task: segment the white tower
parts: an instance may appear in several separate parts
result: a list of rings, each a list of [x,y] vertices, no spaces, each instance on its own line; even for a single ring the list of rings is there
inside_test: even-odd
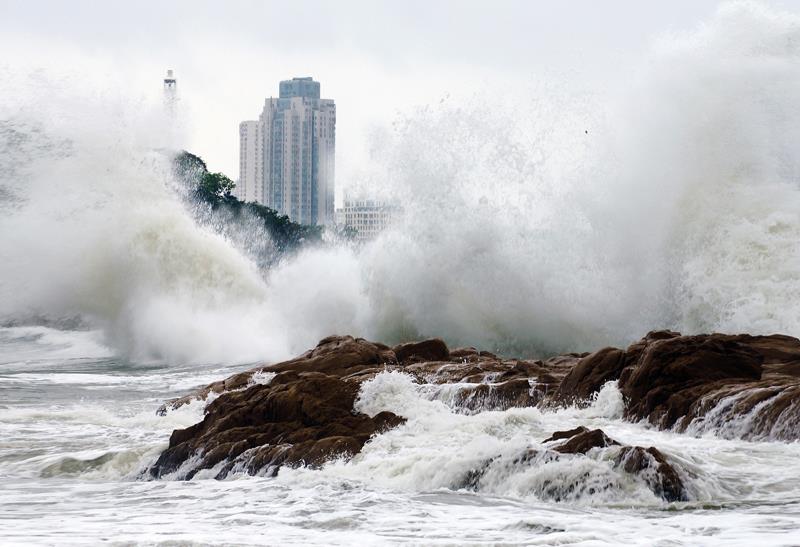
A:
[[[177,83],[172,69],[168,69],[166,76],[163,81],[164,91],[164,103],[166,111],[169,117],[174,117],[177,98]]]

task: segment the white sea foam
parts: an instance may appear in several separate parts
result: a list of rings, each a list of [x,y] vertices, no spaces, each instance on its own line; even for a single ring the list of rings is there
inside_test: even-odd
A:
[[[411,376],[396,372],[383,372],[362,386],[356,409],[371,415],[388,410],[408,418],[405,424],[371,440],[351,462],[329,464],[322,473],[354,480],[368,480],[370,484],[409,491],[443,488],[451,489],[470,488],[485,494],[564,502],[575,505],[632,505],[644,507],[663,504],[646,484],[646,473],[634,477],[623,472],[614,464],[620,448],[595,449],[589,452],[588,458],[552,457],[543,441],[555,431],[570,429],[580,425],[602,429],[615,440],[633,446],[655,446],[669,457],[684,480],[690,500],[696,503],[734,503],[738,500],[775,496],[782,499],[800,487],[800,481],[786,478],[776,491],[774,462],[789,462],[800,446],[779,443],[755,444],[739,440],[725,440],[714,437],[698,438],[650,429],[646,424],[634,424],[621,421],[621,395],[614,381],[606,384],[592,405],[584,408],[572,407],[551,411],[530,408],[483,412],[472,415],[460,413],[440,402],[430,400],[427,386],[415,384]]]
[[[252,375],[248,384],[248,387],[254,385],[268,385],[272,380],[277,373],[271,372],[258,371]]]
[[[135,481],[166,445],[170,432],[201,420],[205,402],[197,401],[161,416],[154,414],[160,400],[183,394],[198,374],[190,368],[144,369],[125,389],[114,377],[131,366],[104,358],[108,381],[103,392],[102,375],[93,376],[75,401],[85,365],[83,360],[48,358],[48,349],[28,339],[30,355],[60,379],[47,383],[26,373],[26,363],[4,365],[3,376],[14,380],[0,386],[8,398],[19,401],[0,410],[0,473],[3,485],[1,533],[7,543],[93,542],[104,537],[133,542],[181,541],[202,543],[221,534],[236,544],[260,544],[279,534],[283,543],[315,543],[323,535],[325,544],[406,542],[545,544],[602,541],[636,544],[662,540],[695,545],[745,544],[757,537],[764,544],[787,542],[800,523],[793,512],[800,483],[793,471],[800,445],[784,443],[751,443],[711,436],[695,438],[618,420],[619,392],[613,382],[606,385],[591,407],[543,411],[531,408],[469,414],[457,412],[407,375],[385,372],[364,384],[356,408],[372,414],[386,409],[408,417],[407,423],[371,440],[352,462],[332,462],[320,470],[283,468],[275,478],[247,477],[244,470],[224,481],[211,480],[217,469],[204,471],[188,482],[179,480],[183,471],[159,481]],[[541,442],[553,432],[578,426],[600,427],[613,438],[629,445],[656,446],[677,464],[693,501],[666,508],[640,478],[621,473],[613,464],[616,448],[593,451],[585,458],[514,460],[530,448],[543,452],[548,445]],[[45,395],[36,400],[24,399],[32,389]],[[170,390],[157,399],[149,395],[160,388]],[[202,371],[220,378],[226,371]],[[119,396],[138,386],[143,392]],[[61,332],[64,342],[73,334]]]

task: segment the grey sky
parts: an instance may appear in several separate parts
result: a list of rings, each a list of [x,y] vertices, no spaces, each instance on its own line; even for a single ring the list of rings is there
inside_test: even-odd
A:
[[[271,2],[243,1],[18,1],[0,0],[0,64],[36,66],[40,63],[81,63],[129,84],[132,95],[159,90],[164,69],[175,68],[190,130],[188,147],[205,157],[214,169],[223,170],[235,178],[238,174],[238,121],[257,117],[264,97],[277,93],[278,80],[307,74],[322,82],[323,97],[336,99],[338,110],[338,184],[345,184],[350,167],[359,160],[369,127],[386,123],[412,106],[436,102],[443,94],[481,88],[502,90],[504,82],[532,80],[542,73],[567,73],[582,85],[607,85],[637,66],[652,39],[662,33],[691,30],[715,12],[717,0],[633,1],[430,1],[293,1]],[[800,11],[800,1],[768,1],[770,5]]]

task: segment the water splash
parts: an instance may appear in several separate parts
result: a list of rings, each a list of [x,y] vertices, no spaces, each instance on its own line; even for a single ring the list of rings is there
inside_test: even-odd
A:
[[[800,207],[800,156],[794,151],[800,132],[799,18],[748,3],[727,4],[700,30],[662,39],[624,97],[577,97],[550,83],[495,101],[490,97],[426,108],[406,115],[376,147],[368,170],[376,185],[384,184],[405,204],[406,220],[361,250],[333,247],[309,250],[269,272],[259,272],[231,229],[227,238],[197,225],[170,188],[168,170],[152,149],[160,127],[142,106],[102,98],[88,107],[81,91],[50,85],[48,100],[26,98],[25,86],[4,82],[11,107],[2,109],[2,203],[0,255],[0,317],[5,324],[71,318],[105,330],[107,342],[136,360],[194,361],[276,359],[296,354],[330,333],[350,333],[388,342],[431,335],[442,336],[450,343],[528,355],[592,349],[607,344],[624,345],[653,328],[672,328],[688,333],[718,330],[800,334]]]

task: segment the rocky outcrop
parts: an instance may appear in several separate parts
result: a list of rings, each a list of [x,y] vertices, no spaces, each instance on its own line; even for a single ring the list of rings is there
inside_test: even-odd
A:
[[[511,457],[498,456],[484,460],[481,464],[468,470],[459,483],[455,487],[459,489],[480,490],[484,479],[492,469],[505,471],[500,475],[519,473],[532,466],[546,466],[559,461],[589,458],[607,462],[611,469],[622,475],[629,475],[641,481],[657,496],[668,502],[689,501],[688,492],[677,469],[662,452],[653,447],[626,446],[611,438],[599,429],[590,430],[581,426],[571,430],[554,432],[548,439],[543,441],[544,447],[531,447]],[[612,481],[605,485],[599,485],[589,476],[564,477],[564,482],[550,481],[540,494],[554,501],[560,501],[569,496],[595,494],[604,489],[618,487],[618,481]]]
[[[664,428],[715,430],[733,436],[753,439],[762,438],[797,440],[800,435],[800,340],[782,335],[760,336],[711,334],[694,336],[675,336],[641,342],[634,348],[636,357],[620,375],[619,386],[627,401],[626,417],[636,420],[643,419]]]
[[[445,343],[440,338],[426,340],[421,342],[412,342],[395,346],[393,349],[396,359],[403,364],[408,364],[412,362],[427,361],[447,361],[450,357],[450,353]]]
[[[606,382],[616,380],[626,402],[625,416],[631,420],[645,420],[660,427],[680,430],[715,431],[724,435],[752,439],[800,440],[800,339],[782,335],[759,336],[715,334],[684,336],[672,331],[653,331],[626,349],[605,348],[581,358],[563,378],[549,402],[557,404],[587,404]]]
[[[554,440],[563,439],[567,439],[563,442],[552,449],[557,452],[567,454],[585,454],[590,450],[596,448],[605,448],[610,446],[619,445],[619,443],[610,438],[601,429],[589,430],[584,427],[573,430],[555,433],[549,438]]]
[[[403,418],[387,412],[371,417],[353,411],[361,384],[384,371],[402,371],[448,396],[446,402],[462,413],[515,407],[587,404],[607,381],[617,381],[626,403],[625,416],[631,420],[646,420],[659,427],[701,432],[711,430],[730,436],[792,440],[800,439],[800,340],[788,336],[710,335],[684,336],[672,331],[654,331],[626,349],[605,348],[590,354],[567,354],[543,360],[508,359],[473,348],[448,349],[443,340],[433,339],[391,347],[348,336],[332,336],[321,340],[316,347],[291,360],[244,371],[163,405],[161,412],[214,393],[219,396],[207,406],[203,422],[173,433],[169,445],[149,471],[154,478],[168,474],[188,478],[203,469],[221,478],[235,469],[253,473],[274,473],[282,466],[318,466],[333,458],[348,458],[358,453],[371,436],[402,423]],[[622,447],[618,463],[628,473],[637,473],[648,467],[660,478],[650,486],[666,499],[680,499],[678,476],[672,473],[665,457],[653,447]],[[556,433],[548,442],[563,441],[547,449],[550,455],[583,455],[596,448],[611,448],[619,445],[599,430],[578,430]],[[526,456],[533,459],[537,449]]]
[[[181,478],[190,478],[200,470],[213,468],[221,463],[225,463],[214,474],[221,479],[239,464],[243,470],[256,474],[265,470],[274,473],[282,465],[315,467],[333,458],[348,457],[358,453],[371,436],[402,423],[403,419],[385,411],[371,418],[363,414],[354,414],[352,410],[359,386],[322,373],[287,371],[277,375],[269,385],[255,385],[243,391],[225,393],[210,404],[203,421],[186,429],[173,431],[169,446],[150,470],[152,476],[156,477],[182,470]],[[188,462],[190,467],[182,469]]]
[[[654,493],[667,501],[688,501],[688,496],[683,481],[673,465],[668,460],[664,454],[654,447],[647,448],[626,446],[622,448],[615,460],[616,465],[622,468],[625,472],[642,477]]]
[[[203,400],[213,393],[222,393],[244,389],[254,383],[254,378],[263,373],[278,373],[291,370],[300,371],[318,372],[335,376],[344,380],[363,380],[385,370],[399,369],[397,358],[391,348],[385,345],[347,336],[329,336],[320,341],[316,347],[291,360],[271,365],[262,365],[234,375],[226,379],[213,383],[185,396],[165,403],[157,412],[161,414],[195,400]]]
[[[681,478],[676,469],[664,454],[654,447],[645,448],[637,446],[624,446],[609,437],[601,429],[589,430],[583,426],[572,430],[554,433],[545,443],[559,440],[563,441],[551,449],[561,454],[586,455],[591,449],[603,449],[611,447],[622,447],[614,459],[614,464],[617,469],[626,473],[637,476],[644,480],[655,494],[667,501],[687,501],[688,497],[687,491]]]
[[[166,402],[157,412],[162,414],[193,401],[206,399],[210,395],[245,389],[260,375],[292,370],[315,371],[333,375],[346,381],[363,382],[384,371],[400,370],[413,376],[421,383],[434,384],[459,384],[459,390],[454,402],[457,407],[472,411],[531,406],[541,403],[557,389],[562,379],[580,358],[577,354],[563,355],[544,360],[503,359],[492,353],[471,348],[460,348],[450,351],[441,339],[434,339],[398,345],[393,348],[381,344],[346,336],[331,336],[320,341],[317,347],[289,361],[256,367],[211,384],[182,397]]]
[[[372,417],[354,413],[353,407],[362,379],[373,373],[397,366],[397,358],[387,346],[345,336],[325,338],[313,349],[294,359],[268,367],[259,367],[211,385],[195,393],[195,397],[219,390],[228,389],[208,405],[203,421],[188,428],[174,431],[167,448],[148,472],[154,477],[175,473],[183,478],[190,478],[203,469],[213,469],[219,479],[237,467],[251,473],[273,473],[283,465],[318,466],[332,458],[346,458],[358,453],[372,435],[402,423],[404,419],[387,412]],[[255,373],[275,373],[269,383],[250,385]],[[185,398],[169,403],[174,407],[189,399]]]
[[[386,411],[373,417],[353,412],[353,407],[360,385],[358,379],[366,372],[397,364],[393,354],[387,347],[351,337],[331,337],[325,339],[314,349],[299,358],[269,367],[269,372],[277,373],[268,384],[257,384],[238,390],[226,391],[208,405],[203,421],[186,429],[173,431],[168,447],[148,472],[154,477],[175,473],[182,478],[190,478],[203,469],[214,469],[215,477],[222,478],[236,468],[252,473],[275,473],[280,466],[317,466],[333,458],[346,458],[358,453],[371,436],[402,423],[403,419]],[[237,376],[236,381],[226,380],[227,384],[240,385],[245,381]]]
[[[571,403],[588,400],[592,394],[598,391],[606,382],[617,379],[626,365],[625,352],[616,348],[607,347],[580,359],[564,378],[560,384],[555,395],[556,402]]]
[[[626,413],[633,418],[644,418],[663,427],[670,427],[681,417],[686,415],[692,404],[704,394],[726,383],[743,383],[761,378],[763,358],[758,352],[732,339],[709,336],[692,336],[688,337],[677,337],[653,342],[646,347],[635,366],[627,370],[620,384],[623,395],[630,401]]]
[[[403,419],[388,412],[372,417],[355,413],[353,408],[361,383],[384,371],[403,370],[423,382],[439,383],[462,382],[452,402],[464,412],[536,405],[568,370],[563,358],[550,367],[542,361],[504,361],[489,352],[456,351],[454,356],[439,338],[392,347],[347,336],[333,336],[321,340],[317,346],[296,358],[281,363],[256,367],[200,389],[189,395],[166,403],[158,412],[163,413],[194,400],[207,398],[212,392],[220,395],[207,406],[203,421],[186,429],[173,432],[169,445],[148,472],[154,477],[169,475],[191,479],[198,471],[213,469],[214,476],[223,477],[234,470],[256,473],[274,473],[282,466],[318,466],[331,459],[351,457],[359,452],[372,435],[402,423]],[[255,382],[258,377],[267,374],[274,375],[269,382]]]

